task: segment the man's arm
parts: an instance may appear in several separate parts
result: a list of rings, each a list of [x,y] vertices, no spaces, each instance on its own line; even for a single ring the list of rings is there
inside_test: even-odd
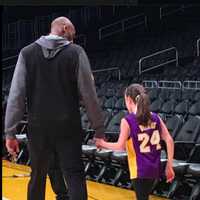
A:
[[[78,78],[78,83],[79,91],[85,107],[89,119],[91,123],[92,128],[95,130],[95,137],[98,138],[103,138],[105,129],[104,128],[104,120],[102,110],[98,102],[98,98],[96,92],[94,80],[91,70],[90,64],[87,56],[83,49],[79,55],[79,59]]]
[[[23,57],[21,53],[20,52],[13,76],[10,90],[6,109],[5,120],[5,129],[6,139],[15,139],[16,129],[16,128],[19,123],[23,118],[25,110],[25,106],[26,88],[26,73],[25,62]]]

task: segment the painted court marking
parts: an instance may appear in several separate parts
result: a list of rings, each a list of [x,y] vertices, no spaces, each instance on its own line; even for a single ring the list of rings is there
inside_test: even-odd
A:
[[[4,197],[2,197],[2,200],[10,200]]]

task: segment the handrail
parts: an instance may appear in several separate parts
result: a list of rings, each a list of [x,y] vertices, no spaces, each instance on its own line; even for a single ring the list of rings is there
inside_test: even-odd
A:
[[[200,90],[200,81],[184,81],[183,84],[183,89],[193,89]]]
[[[2,71],[5,71],[10,69],[15,68],[15,65],[10,65],[10,66],[3,68],[2,67]]]
[[[197,41],[197,56],[200,56],[200,37]]]
[[[144,23],[145,25],[146,27],[147,23],[147,20],[145,15],[143,14],[145,13],[143,13],[130,17],[117,21],[108,25],[102,26],[104,27],[99,28],[98,32],[99,34],[99,40],[100,40],[106,37],[114,34],[120,32],[124,32],[124,31],[129,29],[135,26],[140,25]],[[125,23],[130,20],[133,19],[140,17],[143,16],[144,16],[144,22],[143,21],[138,23],[134,23],[133,25],[126,26],[126,24]],[[102,32],[102,31],[107,29],[108,28],[113,27],[118,24],[119,24],[119,26],[117,30],[109,32],[109,33],[103,35]]]
[[[177,12],[180,10],[183,11],[184,9],[184,5],[183,5],[178,8],[176,8],[171,11],[164,13],[163,9],[164,11],[164,8],[169,7],[169,5],[165,5],[161,7],[160,8],[160,19],[161,21],[164,16],[168,16]]]
[[[176,47],[173,47],[163,50],[157,52],[141,58],[139,60],[139,74],[144,73],[142,72],[148,71],[152,69],[160,67],[166,65],[170,63],[172,63],[176,61],[176,66],[178,66],[178,52]],[[148,58],[164,53],[169,51],[173,51],[174,49],[176,53],[176,58],[160,64],[158,65],[156,65],[147,69],[142,70],[142,61]]]
[[[7,37],[8,39],[8,29],[7,31],[8,26],[4,25],[3,24],[2,31],[2,39],[1,40],[2,44],[2,48],[3,50],[6,49],[8,40]]]
[[[154,80],[144,80],[142,83],[145,88],[157,88],[158,86],[158,82]]]
[[[119,68],[117,67],[113,67],[111,68],[107,68],[96,70],[91,71],[94,73],[103,72],[112,71],[116,71],[114,70],[118,71],[118,77],[120,81],[121,79],[121,72]]]
[[[42,20],[51,20],[51,15],[47,15],[43,16],[37,16],[33,19],[27,20],[24,19],[4,25],[3,29],[3,33],[2,36],[3,40],[2,44],[3,50],[12,49],[19,49],[24,46],[24,43],[27,44],[31,42],[42,34],[43,34],[46,32],[47,25],[42,23]],[[30,36],[27,39],[23,38],[22,31],[28,29],[24,26],[28,24],[30,24],[32,32]],[[84,38],[83,41],[84,47],[86,44],[86,38]],[[11,41],[10,37],[15,37],[13,41]],[[5,30],[7,34],[6,35],[4,34]],[[22,28],[23,26],[23,30]],[[45,32],[44,31],[45,28]],[[14,44],[13,42],[14,40]]]
[[[14,55],[16,56],[12,56],[2,59],[2,62],[13,59],[14,58],[18,57],[18,55]]]
[[[169,89],[182,89],[182,85],[181,81],[170,81],[160,80],[162,81],[158,81],[158,88]]]

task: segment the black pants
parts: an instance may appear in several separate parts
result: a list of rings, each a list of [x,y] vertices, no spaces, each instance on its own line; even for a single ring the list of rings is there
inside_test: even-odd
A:
[[[140,179],[136,178],[138,179],[133,179],[133,183],[136,194],[137,200],[148,200],[149,198],[149,196],[152,190],[153,185],[155,180],[153,179]]]
[[[48,172],[48,177],[49,175],[51,185],[53,190],[56,195],[56,200],[69,200],[68,192],[68,188],[66,184],[60,167],[58,157],[55,153],[51,155],[51,158],[49,163]]]
[[[72,200],[87,200],[87,195],[86,182],[84,174],[84,169],[83,164],[81,158],[81,144],[82,138],[80,125],[71,120],[72,121],[65,121],[37,122],[33,122],[29,123],[28,134],[29,146],[30,150],[31,166],[32,171],[31,174],[31,178],[28,185],[28,200],[45,200],[45,195],[46,177],[48,170],[48,166],[51,159],[51,155],[55,153],[57,154],[62,173],[68,187],[69,199]]]

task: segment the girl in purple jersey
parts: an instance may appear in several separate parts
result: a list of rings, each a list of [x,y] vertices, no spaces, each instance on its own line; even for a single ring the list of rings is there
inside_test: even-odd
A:
[[[115,150],[122,150],[126,149],[128,156],[128,160],[130,175],[130,177],[133,181],[137,198],[137,200],[148,200],[155,179],[159,179],[161,175],[160,162],[160,153],[161,149],[160,140],[164,140],[166,144],[167,150],[168,159],[165,172],[167,180],[167,182],[171,182],[174,178],[174,173],[172,164],[173,160],[174,150],[174,144],[173,140],[164,123],[160,117],[156,114],[150,112],[149,104],[149,98],[143,86],[138,84],[131,84],[125,91],[125,101],[129,114],[121,120],[120,130],[120,134],[117,142],[113,143],[111,142],[107,142],[102,139],[97,139],[96,142],[97,147],[110,149]]]

